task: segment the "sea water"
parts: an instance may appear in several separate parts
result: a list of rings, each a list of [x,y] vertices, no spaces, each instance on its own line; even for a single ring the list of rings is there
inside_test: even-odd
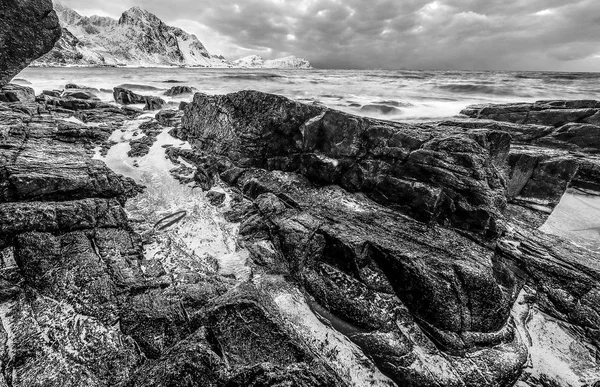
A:
[[[197,91],[209,94],[221,94],[244,90],[255,90],[282,95],[305,103],[317,103],[353,114],[398,121],[416,121],[435,120],[453,117],[470,104],[489,103],[530,102],[545,99],[600,99],[600,73],[505,72],[436,71],[400,70],[396,71],[378,70],[278,70],[157,68],[28,68],[16,77],[17,82],[30,83],[38,94],[43,90],[63,89],[66,84],[71,83],[100,89],[99,98],[112,103],[112,88],[121,84],[140,85],[146,87],[132,90],[144,95],[161,95],[172,86],[183,85],[194,87]],[[171,98],[162,96],[166,101],[177,103],[191,98],[187,96]]]

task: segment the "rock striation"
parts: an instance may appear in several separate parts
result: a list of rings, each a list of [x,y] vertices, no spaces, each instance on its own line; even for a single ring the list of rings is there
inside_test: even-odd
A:
[[[518,124],[511,126],[507,125],[506,129],[512,133],[516,142],[569,150],[579,150],[583,152],[596,153],[600,152],[600,102],[591,100],[577,100],[573,101],[540,101],[528,104],[484,105],[471,106],[460,112],[470,118],[483,119]]]

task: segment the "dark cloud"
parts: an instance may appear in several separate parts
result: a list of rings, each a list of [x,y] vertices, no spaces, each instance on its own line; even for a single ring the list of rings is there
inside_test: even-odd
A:
[[[117,17],[124,9],[138,5],[154,13],[169,24],[178,25],[198,35],[211,51],[233,58],[256,53],[269,58],[293,54],[310,59],[317,67],[358,68],[485,69],[600,71],[600,2],[596,0],[374,0],[178,0],[62,0],[63,4],[86,14],[99,12]]]

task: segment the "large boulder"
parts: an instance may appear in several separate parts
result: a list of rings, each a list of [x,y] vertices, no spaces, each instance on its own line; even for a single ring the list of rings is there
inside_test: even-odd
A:
[[[0,88],[0,102],[33,102],[35,99],[35,94],[34,90],[30,87],[13,84],[7,84]]]
[[[192,103],[185,108],[181,127],[176,133],[181,139],[189,140],[197,150],[228,159],[238,166],[298,172],[315,182],[326,184],[338,184],[350,191],[364,192],[377,201],[401,211],[420,220],[452,225],[475,234],[493,237],[501,233],[503,228],[502,212],[506,204],[506,187],[501,171],[505,166],[511,137],[507,133],[491,130],[478,130],[466,131],[462,129],[441,131],[432,126],[405,124],[360,117],[318,106],[302,104],[280,96],[253,91],[243,91],[226,95],[213,96],[197,93]]]
[[[194,92],[194,88],[187,86],[175,86],[165,92],[164,95],[167,96],[172,96],[170,97],[188,94],[192,94]]]
[[[164,100],[158,97],[152,96],[146,96],[145,99],[145,105],[143,109],[147,111],[158,110],[162,109],[162,108],[166,103]]]
[[[120,87],[115,87],[113,91],[113,95],[116,102],[122,104],[126,105],[131,104],[142,104],[146,103],[145,97],[141,95],[137,94],[130,90]]]
[[[51,50],[61,35],[61,28],[51,0],[7,0],[0,3],[0,53],[0,86],[3,86],[31,62]]]

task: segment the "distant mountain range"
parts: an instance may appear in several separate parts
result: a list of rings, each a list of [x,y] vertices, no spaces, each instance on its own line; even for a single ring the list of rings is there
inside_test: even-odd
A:
[[[168,26],[153,14],[139,7],[134,7],[124,12],[118,20],[109,17],[93,16],[83,16],[71,9],[56,2],[54,6],[64,32],[53,50],[32,63],[32,66],[143,66],[151,67],[158,66],[214,67],[223,68],[233,67],[254,68],[293,68],[306,69],[311,67],[307,60],[292,56],[273,60],[265,60],[258,56],[252,56],[234,61],[229,61],[222,56],[211,55],[195,35],[188,33],[177,27]]]
[[[259,56],[255,55],[253,55],[233,61],[234,67],[251,68],[289,68],[308,69],[312,68],[310,62],[305,59],[292,56],[271,60],[266,60]]]

